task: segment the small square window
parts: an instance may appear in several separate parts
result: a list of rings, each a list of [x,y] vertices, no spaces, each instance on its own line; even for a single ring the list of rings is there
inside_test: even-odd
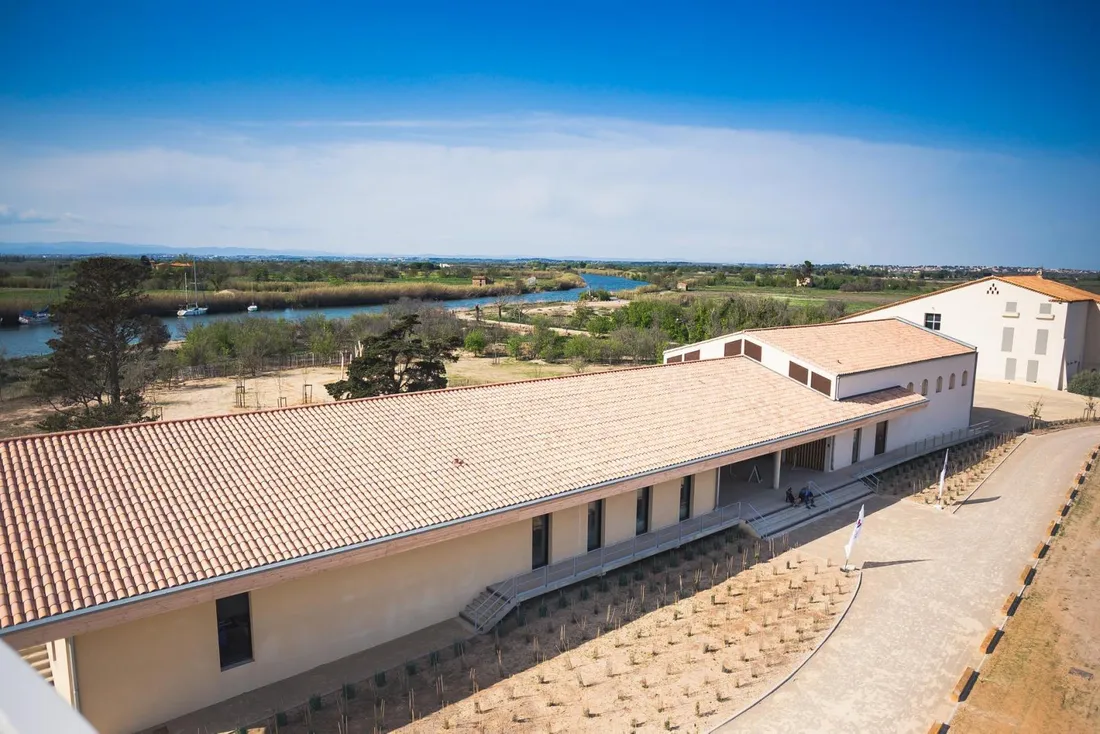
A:
[[[1005,307],[1005,313],[1017,313],[1017,302],[1006,302]]]
[[[937,313],[926,313],[924,319],[924,328],[936,331],[941,330],[941,315]]]
[[[1040,304],[1039,311],[1040,315],[1050,315],[1052,312],[1052,303],[1044,303]]]

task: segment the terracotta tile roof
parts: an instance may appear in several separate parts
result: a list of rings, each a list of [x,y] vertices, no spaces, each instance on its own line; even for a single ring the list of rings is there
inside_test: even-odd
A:
[[[1050,280],[1038,275],[1024,275],[1022,276],[995,276],[1001,280],[1046,295],[1056,300],[1065,302],[1096,301],[1100,302],[1100,294],[1093,293],[1062,282]]]
[[[745,338],[757,340],[775,347],[830,374],[842,375],[976,352],[973,347],[899,319],[891,318],[879,320],[834,323],[770,329],[749,330],[744,333]]]
[[[865,310],[842,318],[841,321],[856,316],[860,316],[947,292],[980,283],[996,280],[1010,283],[1049,296],[1055,300],[1071,302],[1084,301],[1100,301],[1100,295],[1057,281],[1049,280],[1041,276],[989,276],[956,284],[928,293],[910,297]]]
[[[741,357],[249,413],[0,440],[0,628],[402,533],[648,472],[851,419],[917,406],[926,400],[897,387],[837,403]]]

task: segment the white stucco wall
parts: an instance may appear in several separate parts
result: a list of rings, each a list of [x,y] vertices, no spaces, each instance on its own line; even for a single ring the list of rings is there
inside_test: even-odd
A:
[[[921,410],[899,416],[890,420],[887,435],[887,451],[924,438],[969,426],[973,398],[976,354],[971,353],[951,357],[915,363],[886,369],[841,376],[838,380],[837,394],[841,399],[896,386],[906,387],[912,382],[914,391],[920,394],[922,381],[928,379],[928,405]],[[869,440],[873,454],[874,426],[864,429],[864,441]],[[936,392],[937,378],[942,378],[942,391]],[[968,377],[966,386],[961,385],[964,370]],[[955,388],[951,388],[951,375],[955,375]],[[843,439],[836,443],[840,454],[840,447],[845,443]],[[861,451],[861,459],[870,455]],[[850,456],[844,460],[850,462]]]
[[[1039,362],[1037,384],[1054,389],[1061,389],[1065,355],[1065,338],[1068,304],[1052,302],[1048,296],[1003,281],[995,280],[980,282],[870,312],[849,317],[845,321],[877,320],[897,316],[923,326],[928,313],[940,314],[941,332],[977,347],[979,356],[977,370],[980,379],[1005,382],[1006,358],[1016,359],[1015,382],[1026,382],[1028,360]],[[1035,350],[1037,333],[1041,328],[1048,331],[1046,355],[1036,355]],[[1011,352],[1002,352],[1002,334],[1005,327],[1013,328],[1013,343]],[[1007,302],[1016,302],[1016,316],[1005,315]],[[1050,316],[1040,316],[1040,305],[1049,303],[1052,307]],[[994,282],[998,293],[987,293]]]
[[[130,732],[154,725],[454,617],[485,585],[531,569],[531,520],[526,520],[355,565],[306,576],[250,592],[254,661],[222,671],[219,662],[216,604],[208,602],[77,636],[75,657],[82,712],[101,734]]]

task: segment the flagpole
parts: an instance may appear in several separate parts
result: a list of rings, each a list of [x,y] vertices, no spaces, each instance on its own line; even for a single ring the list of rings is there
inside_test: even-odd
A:
[[[949,452],[949,448],[945,450],[945,457],[943,466],[941,470],[936,507],[938,510],[942,510],[942,496],[944,488]]]
[[[849,540],[845,547],[845,562],[842,571],[849,571],[854,569],[849,564],[851,552],[861,532],[865,515],[865,506],[861,505],[858,517],[853,529]]]

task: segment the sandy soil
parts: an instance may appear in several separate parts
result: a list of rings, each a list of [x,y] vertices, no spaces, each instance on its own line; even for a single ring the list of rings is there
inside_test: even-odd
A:
[[[573,315],[578,302],[570,302],[525,309],[525,313],[532,315],[543,315],[568,317]],[[616,300],[612,301],[584,301],[585,306],[597,311],[612,311],[624,307],[629,304],[630,300]]]
[[[279,407],[331,401],[324,384],[339,379],[340,369],[316,367],[282,371],[245,379],[245,408],[236,405],[236,381],[233,377],[190,380],[177,387],[169,388],[158,386],[146,395],[149,402],[160,407],[165,420],[191,418]],[[574,374],[575,370],[568,364],[549,364],[537,360],[518,362],[510,358],[494,359],[462,352],[459,361],[448,365],[448,377],[452,387],[506,382]],[[28,397],[0,402],[0,438],[36,433],[35,425],[47,412],[43,406]],[[587,365],[586,372],[612,369],[606,365]]]
[[[384,688],[369,680],[355,686],[355,697],[328,696],[317,711],[293,710],[279,734],[305,734],[311,727],[318,732],[435,731],[534,732],[707,730],[732,715],[785,676],[821,639],[851,601],[855,580],[824,561],[792,550],[767,563],[752,565],[748,542],[728,538],[697,541],[695,550],[646,562],[609,575],[602,586],[595,580],[525,604],[518,621],[510,619],[499,636],[485,635],[468,642],[465,650],[447,649],[404,670],[388,671]],[[347,715],[348,725],[341,725],[341,711]],[[251,732],[275,731],[271,725]]]
[[[932,505],[939,504],[946,507],[963,502],[1000,464],[1022,438],[1014,433],[983,438],[950,448],[943,497],[939,497],[939,474],[943,467],[944,453],[940,451],[913,460],[879,473],[880,484],[879,493],[886,495],[899,495],[918,503]]]
[[[1006,634],[982,671],[977,685],[952,722],[951,731],[967,734],[994,734],[1014,732],[1100,732],[1100,572],[1100,541],[1097,534],[1100,523],[1100,472],[1093,473],[1040,571],[1033,586],[1006,627]]]

